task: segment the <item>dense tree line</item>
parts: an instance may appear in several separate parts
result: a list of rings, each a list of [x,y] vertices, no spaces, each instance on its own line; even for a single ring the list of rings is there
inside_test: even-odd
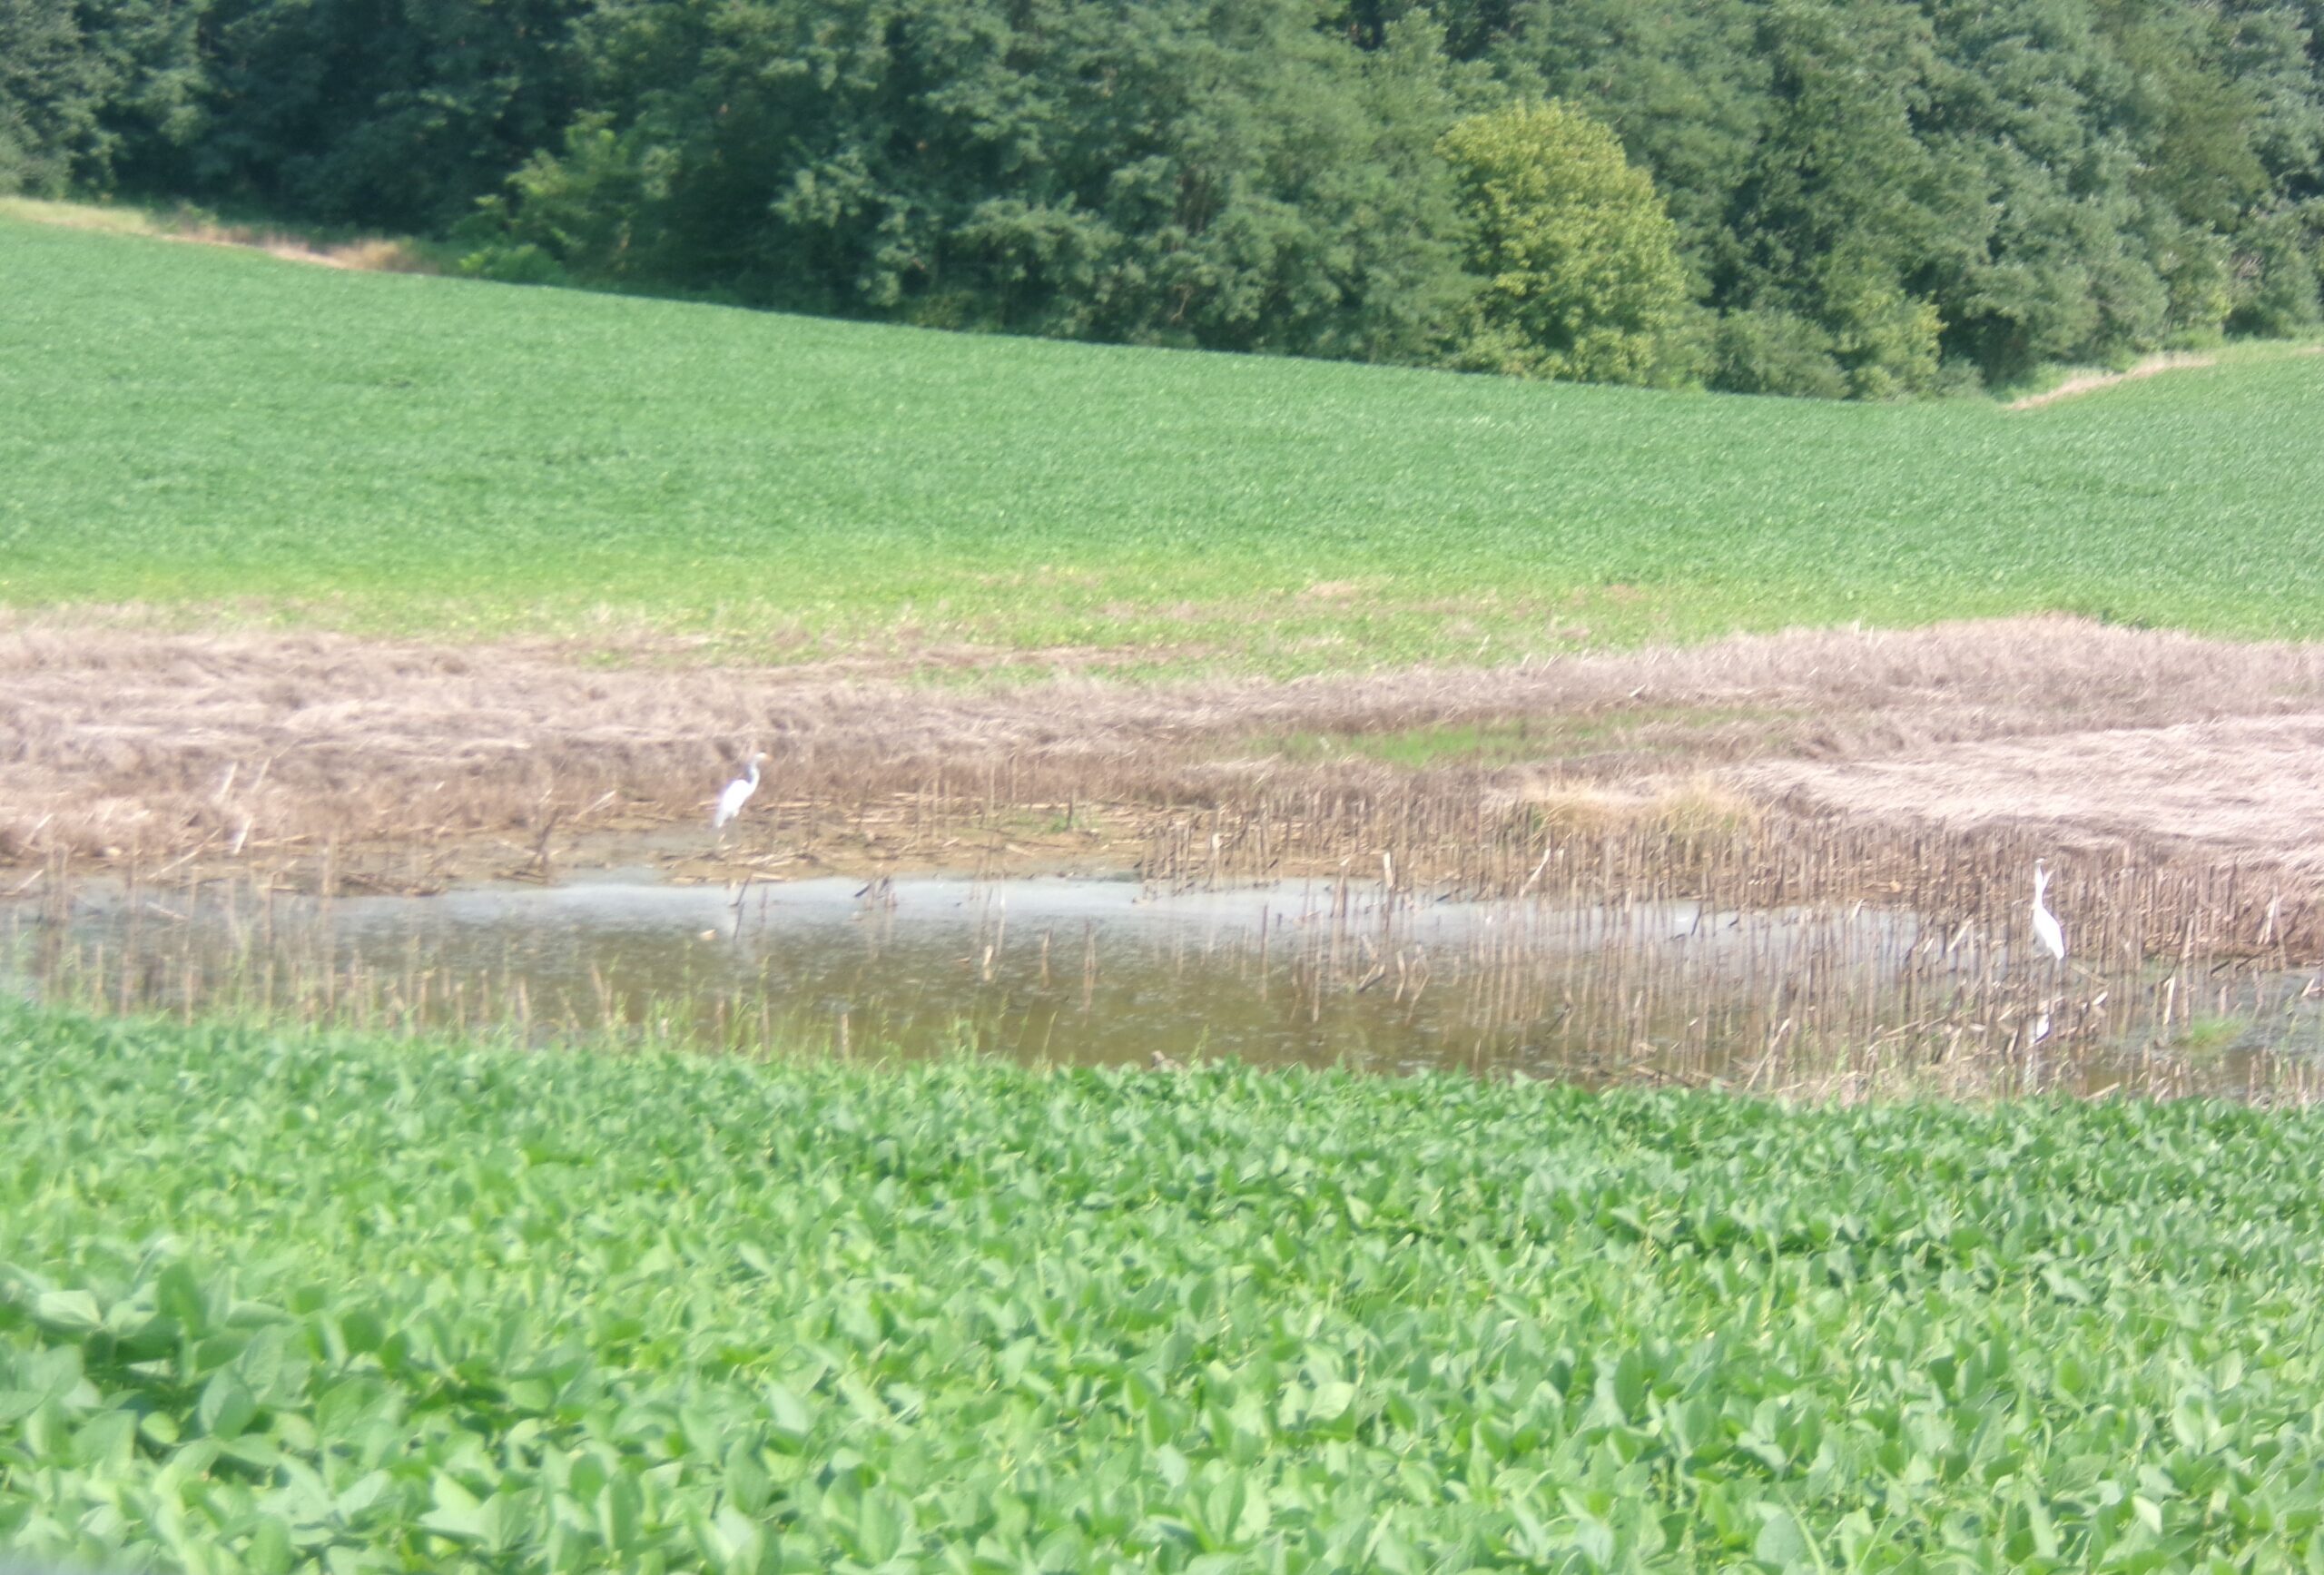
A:
[[[2013,378],[2046,360],[2098,360],[2222,332],[2290,333],[2316,324],[2324,238],[2324,0],[0,0],[0,189],[110,189],[253,205],[290,217],[456,236],[487,274],[703,293],[752,304],[967,328],[1816,395],[1885,397]]]

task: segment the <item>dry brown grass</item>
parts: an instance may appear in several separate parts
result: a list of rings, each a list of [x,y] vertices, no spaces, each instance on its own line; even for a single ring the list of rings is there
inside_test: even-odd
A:
[[[439,271],[435,263],[405,240],[374,237],[342,242],[316,242],[299,236],[246,226],[199,222],[163,232],[166,239],[261,251],[280,259],[333,268],[359,271],[432,274]]]
[[[51,202],[20,198],[0,198],[0,215],[64,227],[256,250],[287,260],[356,271],[430,273],[440,270],[409,240],[376,236],[341,242],[321,242],[269,227],[221,222],[192,209],[154,211],[106,204]]]
[[[2316,766],[2324,756],[2324,712],[2286,716],[2237,717],[2152,728],[2082,731],[2032,738],[1982,741],[1873,760],[1768,761],[1735,773],[1738,783],[1767,796],[1872,818],[1911,819],[1964,829],[2005,824],[2043,828],[2059,849],[2102,848],[2135,837],[2188,852],[2206,848],[2262,853],[2292,869],[2324,875],[2324,782]]]
[[[0,858],[30,864],[60,852],[142,861],[424,848],[460,870],[467,844],[544,851],[580,834],[695,826],[743,749],[771,751],[770,786],[734,835],[738,858],[777,857],[786,837],[829,840],[840,821],[879,856],[940,861],[961,846],[1111,859],[1175,817],[1300,797],[1516,806],[1569,828],[1636,822],[1709,835],[1765,814],[1984,832],[2016,825],[2083,846],[2134,841],[2212,856],[2324,870],[2324,810],[2308,765],[2324,735],[2324,647],[2235,645],[2063,619],[2023,619],[1887,633],[1830,631],[1738,638],[1699,647],[1575,657],[1496,670],[1133,686],[1091,679],[1017,687],[928,689],[857,667],[587,669],[552,645],[439,646],[281,632],[202,635],[43,615],[0,624]],[[1254,743],[1296,734],[1360,736],[1516,722],[1539,732],[1533,757],[1400,766],[1364,758],[1295,761]]]
[[[1558,836],[1601,836],[1620,831],[1648,829],[1679,842],[1752,832],[1766,822],[1765,806],[1705,773],[1682,779],[1621,785],[1547,778],[1524,781],[1509,801],[1531,808],[1538,824]]]
[[[2005,409],[2019,410],[2038,408],[2062,399],[2173,369],[2201,368],[2216,364],[2217,357],[2209,354],[2181,352],[2163,352],[2147,356],[2122,371],[2086,371],[2075,373],[2052,388],[2009,401]]]

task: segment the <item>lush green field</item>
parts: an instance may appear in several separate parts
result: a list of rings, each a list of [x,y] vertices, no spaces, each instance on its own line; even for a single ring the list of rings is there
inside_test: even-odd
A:
[[[2046,607],[2247,635],[2324,635],[2324,559],[2313,548],[2324,471],[2324,358],[2275,352],[2013,414],[1986,402],[1882,408],[1533,385],[1442,374],[945,335],[621,298],[328,271],[239,251],[0,221],[0,602],[217,604],[349,625],[457,633],[604,627],[710,633],[745,651],[806,643],[1130,647],[1169,660],[1322,668],[1418,656],[1482,656],[1806,621],[1900,622]]]
[[[2274,1569],[2324,1561],[2324,1119],[2219,1105],[1896,1106],[1802,1112],[1728,1098],[1322,1074],[1039,1072],[973,1062],[882,1070],[489,1051],[73,1019],[5,1007],[0,1036],[0,1545],[64,1560],[149,1556],[188,1570],[746,1570]]]

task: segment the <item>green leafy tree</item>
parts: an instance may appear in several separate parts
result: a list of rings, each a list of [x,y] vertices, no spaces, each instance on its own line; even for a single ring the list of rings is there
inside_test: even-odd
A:
[[[2319,268],[2324,266],[2324,198],[2256,217],[2240,231],[2235,272],[2236,302],[2228,326],[2239,331],[2264,335],[2294,335],[2311,330],[2324,318],[2319,300]]]
[[[1521,28],[1496,54],[1501,74],[1519,96],[1552,97],[1581,108],[1615,129],[1632,160],[1649,169],[1679,232],[1681,252],[1699,287],[1709,281],[1726,251],[1735,190],[1751,167],[1753,153],[1783,107],[1771,90],[1772,66],[1759,35],[1763,6],[1756,0],[1528,0],[1520,14]]]
[[[571,30],[595,0],[205,0],[199,28],[200,84],[182,110],[168,105],[167,93],[183,93],[173,80],[144,74],[179,124],[198,114],[200,135],[142,139],[132,152],[147,182],[315,220],[436,231],[464,217],[477,198],[497,192],[528,155],[553,142],[578,111]],[[153,13],[169,13],[168,0],[135,0]]]
[[[1883,399],[1927,389],[1936,379],[1941,318],[1914,277],[1949,242],[1947,190],[1917,132],[1932,46],[1930,25],[1916,10],[1886,0],[1784,0],[1762,16],[1757,47],[1770,71],[1774,106],[1730,197],[1727,234],[1713,248],[1713,290],[1728,310],[1784,313],[1815,325],[1852,394]],[[1750,387],[1766,373],[1729,362],[1718,369],[1721,387]]]
[[[42,194],[60,193],[96,150],[102,113],[109,84],[100,56],[82,34],[70,0],[0,0],[0,193],[27,191]]]
[[[1518,103],[1459,121],[1440,142],[1472,228],[1468,266],[1479,281],[1458,358],[1462,365],[1513,375],[1609,382],[1671,384],[1685,381],[1693,371],[1687,334],[1691,304],[1673,226],[1646,171],[1630,163],[1611,130],[1569,104],[1548,101]]]
[[[598,12],[583,34],[597,107],[517,178],[506,236],[483,265],[533,268],[543,256],[579,275],[720,290],[755,303],[933,324],[1128,341],[1405,361],[1434,356],[1465,292],[1451,175],[1432,149],[1459,111],[1463,82],[1424,18],[1392,24],[1371,53],[1317,29],[1306,0],[751,0],[710,10],[682,0],[628,0]]]
[[[1715,387],[1801,394],[1888,398],[2228,332],[2300,332],[2324,316],[2324,0],[0,0],[0,190],[121,189],[255,207],[294,218],[459,233],[491,276],[680,290],[742,302],[970,329],[1636,380],[1682,381],[1704,360]]]
[[[2044,359],[2110,359],[2191,333],[2305,321],[2314,264],[2298,216],[2324,185],[2324,0],[1528,0],[1487,58],[1512,88],[1562,97],[1612,124],[1665,195],[1702,298],[1722,316],[1713,382],[1735,389],[1879,396],[1948,385],[1968,375],[2008,380]]]

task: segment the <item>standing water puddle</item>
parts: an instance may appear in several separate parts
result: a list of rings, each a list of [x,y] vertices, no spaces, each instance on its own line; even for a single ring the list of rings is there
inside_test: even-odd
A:
[[[26,994],[125,1009],[243,1010],[400,1029],[512,1028],[537,1038],[574,1033],[732,1047],[803,1046],[846,1054],[938,1054],[965,1048],[1039,1061],[1125,1063],[1216,1057],[1399,1070],[1434,1067],[1829,1090],[1916,1074],[1968,1086],[2243,1091],[2279,1088],[2324,1047],[2324,1015],[2308,977],[2228,965],[2093,973],[2086,965],[2011,960],[2006,939],[1874,907],[1717,913],[1689,902],[1433,902],[1324,882],[1167,895],[1120,880],[813,880],[730,889],[661,885],[645,872],[550,887],[500,886],[427,897],[296,898],[233,884],[178,892],[82,887],[67,901],[0,910],[0,954]]]

